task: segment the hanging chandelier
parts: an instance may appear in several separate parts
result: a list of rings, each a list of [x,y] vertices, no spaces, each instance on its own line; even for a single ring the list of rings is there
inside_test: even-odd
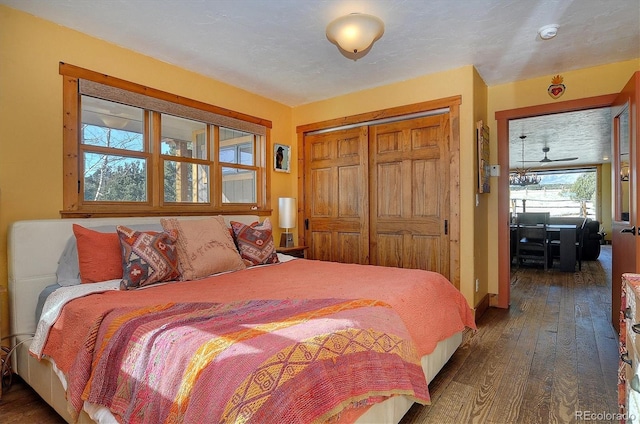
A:
[[[525,168],[524,151],[524,141],[527,135],[521,135],[520,137],[522,144],[522,168],[517,168],[510,172],[509,177],[509,184],[513,186],[526,186],[538,184],[540,183],[541,177],[535,173],[531,172],[529,168]]]
[[[509,184],[514,185],[525,186],[539,184],[541,178],[537,174],[529,172],[524,169],[518,169],[510,173],[509,178]]]

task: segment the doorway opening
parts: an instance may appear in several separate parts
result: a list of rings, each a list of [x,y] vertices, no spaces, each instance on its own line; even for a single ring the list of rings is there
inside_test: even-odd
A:
[[[574,100],[501,111],[495,113],[498,129],[498,163],[502,169],[509,169],[510,157],[511,122],[520,119],[557,114],[561,113],[609,107],[617,96],[613,94]],[[511,263],[509,215],[511,205],[510,198],[509,173],[503,172],[498,178],[498,300],[496,306],[504,308],[509,308]],[[581,149],[577,145],[576,150]]]

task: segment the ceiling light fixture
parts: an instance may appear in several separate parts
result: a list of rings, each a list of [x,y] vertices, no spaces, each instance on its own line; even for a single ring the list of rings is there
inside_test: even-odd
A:
[[[554,38],[557,34],[558,29],[558,25],[554,24],[549,24],[551,25],[546,25],[542,27],[538,30],[538,33],[541,39],[546,40],[548,40]]]
[[[530,168],[525,168],[524,143],[526,135],[521,135],[520,137],[522,144],[522,167],[510,171],[509,178],[509,186],[527,186],[532,185],[539,184],[541,180],[541,177],[535,173],[530,172]]]
[[[384,34],[384,24],[381,19],[371,15],[358,13],[352,13],[348,15],[340,17],[330,22],[326,29],[326,37],[344,51],[353,55],[360,54],[369,48],[377,40]]]

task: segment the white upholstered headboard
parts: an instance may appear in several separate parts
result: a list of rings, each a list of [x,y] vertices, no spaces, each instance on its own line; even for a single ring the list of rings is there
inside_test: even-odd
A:
[[[158,223],[162,217],[123,217],[117,218],[54,219],[42,220],[18,221],[10,225],[8,235],[8,279],[10,322],[10,334],[32,333],[36,330],[35,312],[39,294],[47,286],[56,282],[56,272],[60,256],[68,240],[73,234],[72,225],[75,223],[89,228],[107,225],[126,225]],[[260,217],[253,215],[225,215],[225,220],[228,224],[230,220],[246,223],[258,222]],[[187,217],[178,217],[178,219],[201,219],[206,217],[200,216],[191,216]]]

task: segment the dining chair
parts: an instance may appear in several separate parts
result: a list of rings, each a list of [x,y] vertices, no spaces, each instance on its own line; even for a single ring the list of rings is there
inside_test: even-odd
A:
[[[517,221],[516,235],[517,239],[516,246],[516,256],[518,264],[522,265],[525,260],[542,261],[545,271],[548,269],[551,257],[550,246],[548,242],[547,229],[548,213],[540,215],[535,218],[536,222],[530,222],[533,216],[526,216],[522,217],[523,214],[518,214]]]
[[[582,256],[582,252],[584,243],[584,239],[586,232],[586,225],[589,218],[585,217],[581,225],[576,228],[576,239],[575,243],[576,251],[576,261],[578,265],[578,270],[581,271]],[[560,248],[560,240],[555,239],[550,241],[551,249],[551,253],[559,252]]]
[[[537,224],[548,223],[550,218],[550,212],[523,212],[516,215],[516,222],[524,224]]]
[[[578,268],[581,272],[582,254],[583,249],[586,230],[586,226],[588,218],[586,216],[581,226],[577,231],[577,239],[576,243],[577,253]]]

